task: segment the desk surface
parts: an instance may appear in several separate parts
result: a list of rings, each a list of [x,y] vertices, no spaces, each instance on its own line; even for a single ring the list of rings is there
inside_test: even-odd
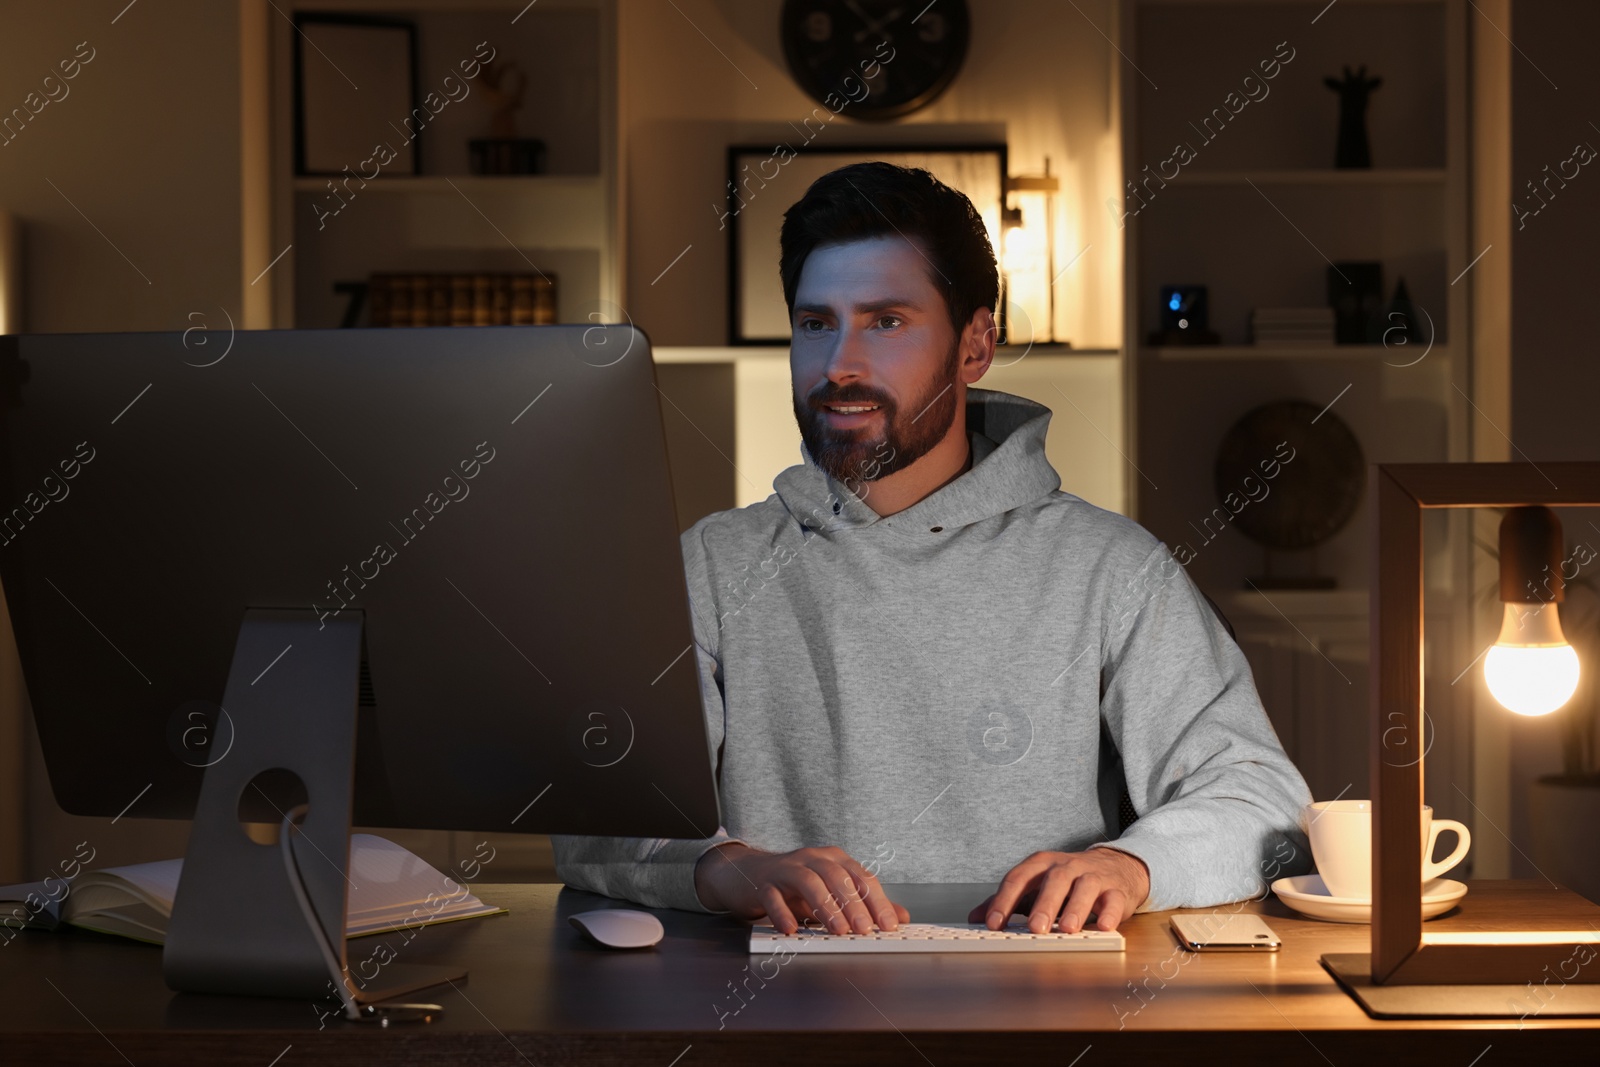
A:
[[[477,895],[511,913],[399,933],[349,942],[353,970],[387,942],[399,962],[464,964],[469,981],[416,996],[446,1007],[437,1023],[385,1029],[340,1021],[322,1006],[298,1002],[173,994],[163,984],[158,948],[81,931],[23,932],[0,949],[0,1063],[190,1064],[200,1062],[292,1067],[314,1063],[645,1063],[691,1067],[717,1062],[840,1063],[989,1063],[1010,1059],[1067,1065],[1089,1048],[1083,1067],[1121,1056],[1182,1055],[1182,1063],[1244,1062],[1257,1056],[1289,1056],[1308,1063],[1353,1064],[1377,1054],[1387,1064],[1472,1063],[1492,1046],[1486,1065],[1576,1053],[1591,1057],[1600,1045],[1600,1019],[1371,1020],[1317,962],[1324,952],[1366,952],[1370,928],[1302,919],[1275,898],[1202,911],[1258,911],[1285,941],[1278,954],[1190,954],[1178,947],[1163,912],[1138,914],[1124,923],[1125,953],[796,956],[758,968],[747,952],[747,926],[724,917],[659,910],[667,937],[654,949],[630,953],[603,949],[584,939],[565,919],[574,912],[624,903],[552,885],[481,885]],[[1427,924],[1428,930],[1572,929],[1600,923],[1600,907],[1541,881],[1477,881],[1457,909]],[[961,921],[992,885],[887,886],[919,921]]]

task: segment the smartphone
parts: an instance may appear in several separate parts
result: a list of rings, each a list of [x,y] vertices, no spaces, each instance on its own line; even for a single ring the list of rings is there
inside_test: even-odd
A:
[[[1173,930],[1184,947],[1192,951],[1277,951],[1281,945],[1280,939],[1258,915],[1251,913],[1235,913],[1228,915],[1210,913],[1173,915],[1170,919]]]

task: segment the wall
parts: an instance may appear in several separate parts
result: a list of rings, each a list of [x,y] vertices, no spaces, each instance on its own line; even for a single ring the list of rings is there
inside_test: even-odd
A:
[[[25,328],[31,332],[183,329],[189,311],[240,307],[238,23],[234,5],[203,0],[174,0],[168,3],[135,5],[113,23],[116,4],[74,2],[27,6],[25,15],[11,14],[0,36],[0,114],[20,106],[79,47],[92,58],[72,80],[49,86],[61,99],[46,105],[0,151],[0,208],[18,215],[25,229]]]
[[[17,216],[23,231],[22,329],[31,332],[182,330],[195,310],[220,323],[219,307],[241,313],[239,22],[235,4],[201,0],[123,5],[74,1],[18,6],[8,11],[0,37],[0,116],[13,118],[0,137],[0,210]],[[0,771],[0,883],[59,862],[62,844],[92,837],[99,862],[112,863],[180,850],[188,825],[70,818],[59,813],[48,791],[31,726],[8,626],[0,637],[0,730],[7,763]],[[71,80],[62,80],[58,63],[86,56]],[[22,820],[25,791],[30,819]]]
[[[1507,209],[1511,222],[1511,438],[1515,449],[1509,459],[1524,461],[1600,460],[1600,434],[1595,431],[1594,407],[1600,394],[1600,366],[1591,318],[1594,250],[1600,243],[1600,165],[1580,165],[1576,179],[1538,186],[1545,205],[1529,190],[1529,182],[1544,182],[1545,166],[1571,174],[1576,164],[1562,165],[1578,143],[1600,149],[1593,102],[1600,96],[1600,69],[1593,64],[1592,43],[1600,33],[1600,6],[1586,0],[1514,0],[1508,32],[1517,50],[1511,61],[1512,150],[1510,163],[1511,195],[1529,214]],[[1526,849],[1531,838],[1526,789],[1535,777],[1561,770],[1561,719],[1574,709],[1570,707],[1541,721],[1511,717],[1511,837]],[[1600,511],[1564,509],[1563,519],[1568,543],[1582,541],[1600,549]],[[1538,877],[1527,857],[1513,853],[1512,876]]]
[[[1558,180],[1551,183],[1547,207],[1512,224],[1513,302],[1512,439],[1528,460],[1600,460],[1600,435],[1593,430],[1595,400],[1600,394],[1600,360],[1595,351],[1595,326],[1587,313],[1593,304],[1593,254],[1600,241],[1600,168],[1585,165],[1564,189]],[[1545,178],[1543,167],[1558,168],[1579,142],[1600,148],[1593,103],[1600,94],[1600,69],[1594,62],[1592,43],[1600,33],[1600,6],[1586,0],[1525,0],[1514,4],[1512,38],[1523,57],[1512,64],[1512,192],[1517,204],[1539,208],[1528,183]]]

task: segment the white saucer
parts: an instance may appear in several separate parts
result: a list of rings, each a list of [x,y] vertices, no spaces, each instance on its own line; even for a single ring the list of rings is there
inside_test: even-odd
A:
[[[1366,924],[1371,922],[1371,901],[1366,899],[1335,897],[1330,895],[1319,874],[1311,874],[1278,879],[1271,884],[1272,891],[1289,907],[1309,917],[1337,922]],[[1464,883],[1436,877],[1423,885],[1422,919],[1433,918],[1449,910],[1466,895],[1468,888]]]

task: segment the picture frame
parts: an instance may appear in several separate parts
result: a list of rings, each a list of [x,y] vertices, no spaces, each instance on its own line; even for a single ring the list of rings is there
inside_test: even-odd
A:
[[[376,144],[392,145],[393,155],[378,174],[415,176],[421,167],[415,139],[423,132],[405,126],[418,104],[416,23],[405,19],[337,13],[297,12],[293,17],[294,169],[299,176],[335,176],[351,172],[373,155]]]
[[[946,184],[967,194],[984,220],[998,258],[1008,165],[1007,148],[1004,142],[807,147],[796,149],[781,141],[776,144],[738,144],[728,146],[725,219],[728,236],[728,343],[733,346],[788,345],[791,332],[779,274],[779,242],[783,213],[801,198],[814,179],[845,165],[876,160],[925,169]],[[1005,343],[1005,284],[1002,270],[996,315],[998,343]]]

